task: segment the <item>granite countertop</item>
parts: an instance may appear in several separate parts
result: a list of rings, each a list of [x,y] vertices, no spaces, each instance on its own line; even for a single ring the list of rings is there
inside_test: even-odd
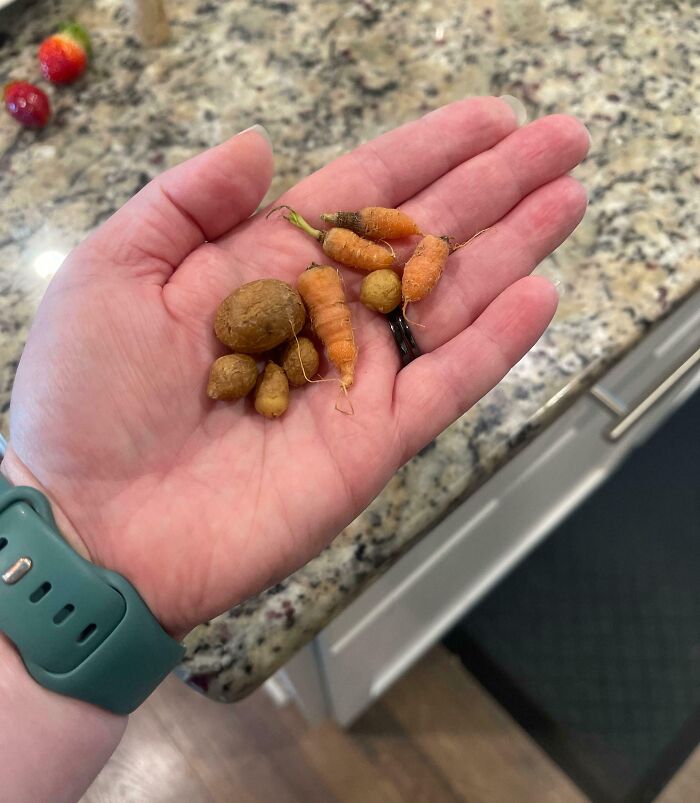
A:
[[[496,389],[399,472],[373,504],[320,555],[286,581],[190,633],[182,675],[217,699],[237,700],[269,676],[454,505],[488,477],[700,283],[700,135],[696,116],[700,97],[700,27],[691,2],[614,4],[601,0],[568,3],[545,0],[489,0],[404,3],[394,0],[336,3],[307,0],[211,1],[169,3],[174,37],[164,49],[144,50],[130,37],[122,4],[110,0],[82,3],[72,0],[20,1],[0,13],[0,81],[36,75],[35,46],[61,19],[76,18],[94,32],[96,57],[88,77],[71,89],[53,91],[55,122],[42,133],[22,131],[4,114],[0,120],[0,427],[5,432],[11,382],[33,312],[60,257],[159,171],[258,121],[268,128],[275,146],[277,170],[271,197],[351,146],[446,102],[474,94],[512,94],[525,101],[531,116],[555,112],[573,112],[586,122],[594,140],[591,155],[575,173],[590,189],[590,210],[573,238],[539,269],[558,283],[562,299],[555,321],[542,340]]]

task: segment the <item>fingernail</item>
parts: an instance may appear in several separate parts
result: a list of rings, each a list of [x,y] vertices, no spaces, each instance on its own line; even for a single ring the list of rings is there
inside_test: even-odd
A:
[[[517,98],[511,95],[503,95],[499,98],[509,105],[514,112],[518,126],[522,126],[527,120],[528,115],[525,105]]]
[[[589,129],[586,126],[586,131],[588,135],[589,141],[589,150],[592,146],[592,142],[593,143],[591,134]]]
[[[268,132],[264,126],[260,124],[255,124],[240,132],[239,136],[248,132],[254,131],[264,138],[272,148],[272,142],[270,136]]]
[[[565,287],[561,279],[553,279],[552,283],[556,290],[559,297],[562,298],[565,292]]]

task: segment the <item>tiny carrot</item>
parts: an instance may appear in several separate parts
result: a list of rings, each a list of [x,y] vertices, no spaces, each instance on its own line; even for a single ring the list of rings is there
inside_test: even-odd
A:
[[[350,310],[346,300],[341,278],[336,268],[313,264],[300,275],[297,286],[298,290],[308,308],[314,330],[323,343],[329,360],[338,370],[342,386],[345,390],[352,385],[354,378],[354,370],[358,352],[354,339]]]
[[[413,303],[423,300],[432,290],[440,279],[451,250],[448,238],[444,238],[433,235],[426,235],[420,242],[412,255],[405,265],[402,278],[402,293],[404,301],[404,311],[408,303]]]
[[[417,224],[405,213],[400,210],[381,207],[366,207],[355,212],[342,211],[331,213],[325,213],[320,216],[323,221],[333,226],[351,230],[362,237],[378,240],[391,240],[421,234]]]
[[[346,229],[335,227],[325,231],[313,228],[302,216],[288,206],[282,206],[270,211],[268,215],[280,208],[285,208],[289,210],[289,215],[285,216],[288,221],[319,241],[326,256],[345,265],[367,271],[383,269],[391,267],[395,261],[393,252]]]

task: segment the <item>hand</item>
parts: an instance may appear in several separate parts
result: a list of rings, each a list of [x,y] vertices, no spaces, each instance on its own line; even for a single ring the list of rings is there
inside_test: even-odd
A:
[[[282,419],[270,421],[255,415],[249,403],[213,403],[204,394],[212,359],[225,352],[212,333],[214,311],[222,298],[242,283],[261,277],[278,277],[292,283],[311,261],[324,259],[316,243],[281,219],[252,214],[267,191],[273,170],[271,148],[259,131],[252,129],[156,178],[72,253],[47,289],[18,370],[11,406],[11,445],[2,468],[12,481],[43,486],[61,512],[64,532],[95,561],[128,577],[169,632],[178,634],[281,579],[315,555],[373,499],[398,467],[485,394],[539,338],[556,308],[556,292],[547,280],[528,276],[536,264],[561,243],[580,221],[587,201],[583,188],[566,174],[585,156],[590,141],[581,123],[564,116],[545,118],[518,130],[511,109],[499,99],[484,98],[455,103],[358,148],[297,185],[280,199],[314,221],[321,211],[376,205],[401,206],[427,231],[466,239],[480,229],[490,229],[451,257],[444,277],[430,298],[410,310],[409,317],[425,324],[414,332],[425,354],[400,372],[396,348],[385,321],[353,300],[352,311],[359,356],[351,397],[354,416],[335,411],[336,386],[323,383],[292,391],[289,409]],[[356,299],[360,276],[343,270],[350,298]]]

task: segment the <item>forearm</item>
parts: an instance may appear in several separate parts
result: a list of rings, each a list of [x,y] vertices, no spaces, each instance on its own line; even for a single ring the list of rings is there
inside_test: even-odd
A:
[[[2,780],[2,799],[19,803],[73,803],[78,800],[105,764],[123,735],[128,720],[81,701],[59,695],[41,687],[32,679],[11,643],[0,633],[0,754],[5,770]]]

